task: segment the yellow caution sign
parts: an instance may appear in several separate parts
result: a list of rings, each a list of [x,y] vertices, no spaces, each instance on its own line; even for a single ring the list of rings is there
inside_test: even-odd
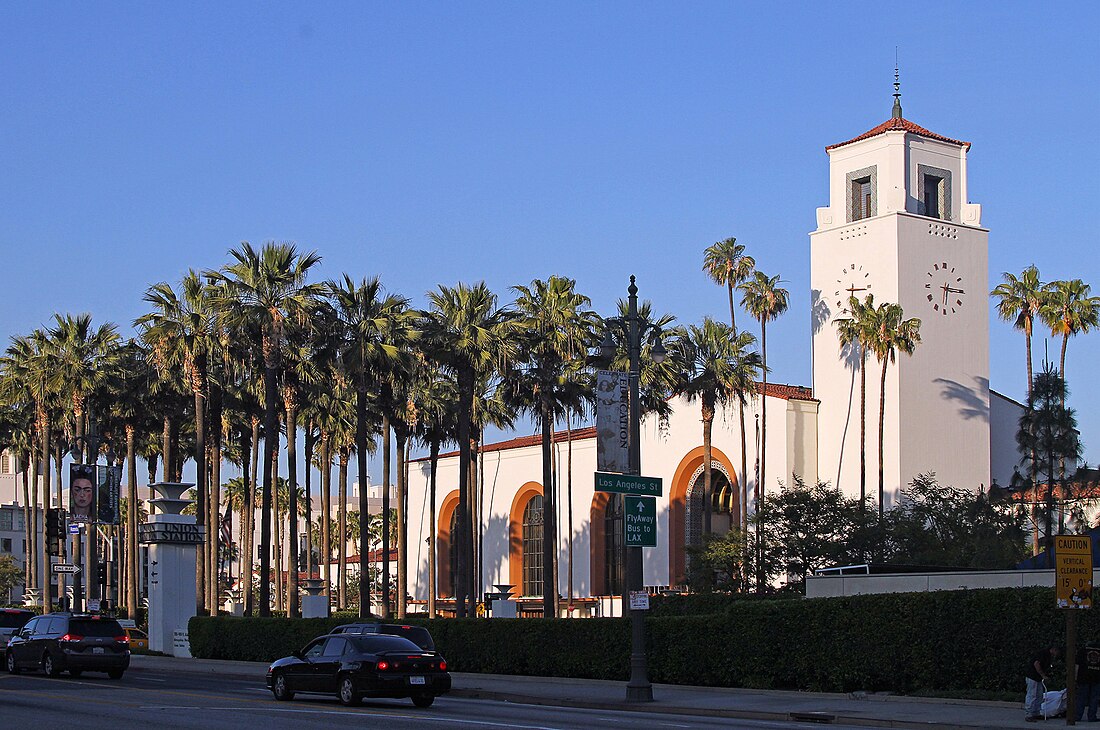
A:
[[[1057,535],[1055,539],[1055,552],[1056,572],[1055,576],[1056,600],[1058,608],[1079,609],[1087,609],[1092,607],[1093,570],[1092,549],[1092,538],[1087,535]]]

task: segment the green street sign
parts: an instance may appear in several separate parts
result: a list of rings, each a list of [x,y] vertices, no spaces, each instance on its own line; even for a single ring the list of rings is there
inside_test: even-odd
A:
[[[624,499],[624,509],[625,543],[627,547],[657,547],[656,499],[652,497],[627,495]]]
[[[637,495],[662,496],[662,479],[660,478],[600,472],[595,472],[595,490],[598,491]]]

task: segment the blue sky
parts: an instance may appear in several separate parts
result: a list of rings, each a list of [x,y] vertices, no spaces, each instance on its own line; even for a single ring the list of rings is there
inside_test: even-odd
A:
[[[990,281],[1035,262],[1045,279],[1082,278],[1100,289],[1100,267],[1094,254],[1100,154],[1094,140],[1100,104],[1096,35],[1100,13],[1093,4],[935,3],[908,5],[713,3],[132,3],[7,4],[0,9],[3,112],[0,116],[0,249],[4,263],[0,302],[0,338],[24,334],[56,312],[90,312],[129,331],[149,284],[225,263],[227,250],[241,241],[291,240],[324,256],[320,277],[375,275],[419,305],[435,285],[484,279],[496,292],[554,274],[572,276],[602,314],[611,311],[633,272],[644,296],[685,323],[726,316],[726,295],[700,272],[702,250],[715,240],[736,235],[769,275],[780,274],[791,292],[791,310],[768,329],[772,381],[810,385],[809,233],[815,226],[815,208],[827,204],[827,145],[848,139],[889,118],[895,55],[900,57],[905,117],[938,133],[970,141],[970,199],[983,205],[983,224],[990,229]],[[1089,373],[1100,352],[1100,333],[1071,340],[1067,370],[1090,461],[1100,458],[1100,397]],[[1023,338],[991,314],[991,385],[1012,398],[1025,394]]]

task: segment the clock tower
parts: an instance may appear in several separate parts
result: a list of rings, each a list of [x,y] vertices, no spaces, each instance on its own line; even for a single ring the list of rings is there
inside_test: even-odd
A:
[[[858,498],[860,490],[860,377],[858,352],[841,347],[835,320],[848,316],[847,299],[873,294],[875,304],[900,303],[906,318],[919,318],[921,341],[911,357],[901,353],[888,365],[885,389],[883,468],[886,507],[919,473],[934,472],[941,484],[974,490],[990,484],[990,421],[988,299],[988,230],[981,228],[981,206],[967,202],[967,154],[971,144],[934,133],[904,118],[897,92],[891,119],[854,138],[825,148],[830,162],[829,206],[817,209],[817,229],[811,233],[811,271],[813,391],[819,402],[819,478]],[[869,352],[866,364],[866,486],[868,498],[877,497],[879,416],[881,363]]]

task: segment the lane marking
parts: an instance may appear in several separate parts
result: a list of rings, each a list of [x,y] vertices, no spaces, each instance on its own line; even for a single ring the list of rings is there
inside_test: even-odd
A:
[[[484,720],[467,720],[451,717],[438,717],[421,714],[405,714],[386,711],[378,712],[371,708],[362,708],[343,710],[297,709],[290,708],[265,708],[266,712],[289,714],[336,715],[346,717],[369,712],[368,717],[384,717],[396,719],[414,720],[420,723],[434,722],[438,724],[457,725],[470,725],[490,727],[513,728],[524,730],[564,730],[556,726],[518,724],[514,722],[501,723]],[[148,705],[138,707],[143,710],[186,710],[190,711],[205,710],[222,712],[231,711],[239,711],[245,709],[237,706],[221,707],[199,706],[164,706]]]

